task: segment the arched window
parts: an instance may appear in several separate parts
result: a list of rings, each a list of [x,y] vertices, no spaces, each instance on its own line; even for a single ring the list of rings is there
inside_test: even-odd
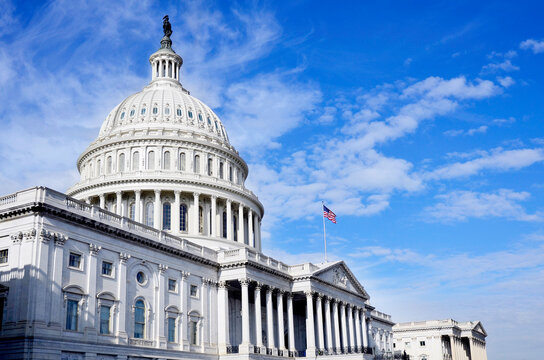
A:
[[[106,160],[106,172],[107,174],[111,174],[112,170],[112,157],[110,156],[108,156]]]
[[[187,207],[185,204],[181,204],[180,207],[180,229],[178,229],[182,232],[186,232],[187,230]]]
[[[212,158],[208,158],[207,170],[208,176],[212,176],[213,172],[213,160]]]
[[[130,219],[132,220],[136,220],[135,217],[136,217],[135,210],[135,203],[133,202],[129,204],[128,214]]]
[[[146,111],[146,108],[145,107],[141,109],[141,115],[145,115]]]
[[[153,227],[154,217],[154,213],[153,215],[154,209],[154,205],[152,202],[148,202],[146,205],[145,220],[145,225],[152,227]]]
[[[193,114],[192,111],[188,111],[188,117],[192,119],[193,118]]]
[[[133,108],[130,112],[130,116],[133,117],[135,115],[135,111]]]
[[[194,158],[194,170],[193,168],[194,173],[200,173],[200,157],[199,155],[195,155]]]
[[[237,234],[238,234],[237,227],[237,219],[235,215],[233,215],[232,219],[233,229],[234,241],[238,241]]]
[[[200,205],[199,210],[199,233],[203,234],[204,230],[204,220],[203,209]]]
[[[186,169],[186,157],[184,152],[180,153],[179,162],[179,170],[181,171],[185,171]]]
[[[203,122],[203,118],[201,113],[199,113],[198,116],[199,121],[202,122]]]
[[[145,338],[145,305],[144,301],[140,299],[136,301],[134,308],[134,338]]]
[[[133,153],[132,160],[132,170],[134,171],[138,171],[139,169],[139,151],[138,153],[137,151]]]
[[[223,225],[222,228],[222,236],[223,238],[227,238],[227,215],[225,211],[223,211],[222,218]]]
[[[167,115],[171,114],[170,113],[170,111],[169,107],[166,107],[164,110],[164,114]]]
[[[163,168],[166,170],[170,170],[170,153],[169,151],[165,151],[163,157]]]
[[[224,175],[224,166],[223,162],[220,162],[219,167],[219,178],[223,179]]]
[[[211,128],[212,124],[210,117],[208,115],[207,120],[208,126],[210,126]]]
[[[154,115],[158,114],[158,108],[157,107],[153,107],[152,111]]]
[[[229,181],[231,181],[232,183],[233,179],[233,170],[232,166],[229,166]]]
[[[181,108],[178,108],[176,113],[177,115],[177,116],[181,117],[182,116],[182,112]]]
[[[189,339],[190,345],[197,345],[200,343],[200,339],[199,326],[200,318],[199,314],[193,311],[194,312],[189,313],[188,324],[188,329]]]
[[[165,202],[163,205],[163,222],[162,226],[163,230],[170,230],[171,228],[171,205],[169,202]]]
[[[97,163],[96,174],[98,176],[100,176],[102,171],[101,162],[100,158],[98,161],[97,159]]]
[[[155,167],[155,158],[154,151],[150,151],[148,152],[147,163],[147,169],[150,170],[154,169]]]
[[[94,174],[93,171],[93,165],[91,162],[89,165],[88,174],[88,178],[92,178]]]
[[[120,118],[122,120],[123,120],[125,116],[125,112],[122,112]]]
[[[120,172],[124,172],[125,168],[125,155],[126,154],[122,153],[119,155],[118,164],[118,171]]]

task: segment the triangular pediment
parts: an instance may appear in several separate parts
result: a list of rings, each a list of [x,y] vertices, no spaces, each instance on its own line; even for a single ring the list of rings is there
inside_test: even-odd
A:
[[[325,282],[348,291],[362,295],[367,298],[369,297],[363,287],[356,278],[351,271],[343,261],[340,261],[324,267],[314,272],[313,276]]]
[[[474,326],[473,331],[479,332],[483,334],[485,335],[483,336],[487,336],[487,334],[481,323],[481,322],[478,321],[476,325]]]

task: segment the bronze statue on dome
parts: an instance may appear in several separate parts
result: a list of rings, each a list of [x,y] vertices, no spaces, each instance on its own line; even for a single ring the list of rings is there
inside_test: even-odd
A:
[[[168,15],[165,15],[163,18],[163,28],[164,36],[166,37],[170,37],[172,33],[171,24],[170,24]]]

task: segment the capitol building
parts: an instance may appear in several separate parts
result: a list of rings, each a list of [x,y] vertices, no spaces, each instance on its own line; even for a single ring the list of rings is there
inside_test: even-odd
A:
[[[126,98],[107,115],[98,135],[76,161],[81,178],[65,194],[45,187],[36,187],[0,197],[0,359],[61,359],[65,360],[124,359],[274,359],[279,357],[349,359],[391,358],[395,352],[391,316],[376,310],[366,290],[343,261],[320,263],[285,264],[262,253],[261,222],[266,210],[255,194],[244,186],[249,167],[230,142],[226,129],[217,115],[205,104],[191,95],[180,83],[183,60],[172,48],[170,23],[166,17],[160,49],[150,56],[151,81],[143,90]]]

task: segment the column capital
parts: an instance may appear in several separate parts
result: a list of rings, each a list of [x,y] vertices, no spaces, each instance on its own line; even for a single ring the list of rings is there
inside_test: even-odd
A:
[[[122,195],[122,191],[117,191],[115,192],[117,196],[121,196]]]
[[[181,277],[185,280],[189,275],[190,277],[190,273],[185,271],[181,271],[180,273]]]
[[[255,286],[255,290],[259,290],[259,292],[264,285],[262,282],[258,282],[256,281],[254,282]]]
[[[293,299],[293,295],[292,292],[286,292],[286,295],[287,299]]]
[[[202,193],[197,192],[193,192],[193,194],[194,198],[198,198],[201,194]]]
[[[277,289],[277,294],[283,296],[287,291],[283,289]]]
[[[164,274],[168,268],[168,266],[161,264],[160,265],[159,263],[158,268],[160,274]]]
[[[330,304],[331,302],[331,298],[328,296],[324,296],[323,299],[324,299],[324,303],[326,304]]]
[[[221,288],[227,288],[228,286],[226,281],[219,281],[218,283],[218,287]]]
[[[245,287],[249,286],[250,280],[248,279],[240,279],[238,280],[240,284],[240,285]]]
[[[96,256],[101,249],[101,246],[99,246],[95,244],[89,244],[89,251],[91,256]]]
[[[131,256],[129,254],[125,253],[119,253],[119,255],[120,263],[124,264],[129,260]]]
[[[174,190],[174,192],[175,196],[179,196],[181,193],[181,191],[179,190]]]
[[[160,195],[161,191],[162,190],[156,190],[158,189],[154,190],[155,196]]]
[[[232,204],[232,200],[230,199],[226,199],[226,203],[227,205],[231,205]]]
[[[316,301],[317,300],[321,301],[325,296],[325,295],[318,292],[315,293],[316,297]]]
[[[314,292],[310,290],[306,290],[305,292],[304,290],[304,293],[308,299],[308,297],[313,297],[314,293]]]
[[[276,289],[271,286],[267,285],[266,291],[267,295],[269,293],[271,293]]]
[[[142,194],[141,193],[141,190],[139,189],[135,190],[134,189],[134,193],[138,195]]]
[[[216,195],[212,195],[209,197],[213,200],[217,200],[217,196]]]

